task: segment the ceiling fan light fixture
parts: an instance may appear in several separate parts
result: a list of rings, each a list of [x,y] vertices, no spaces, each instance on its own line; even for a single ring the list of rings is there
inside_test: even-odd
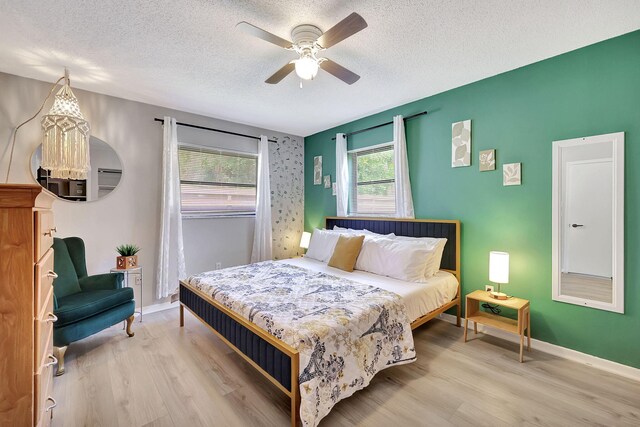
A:
[[[319,69],[318,61],[311,56],[303,56],[299,59],[295,60],[295,69],[296,73],[301,79],[306,80],[310,80],[316,77]]]

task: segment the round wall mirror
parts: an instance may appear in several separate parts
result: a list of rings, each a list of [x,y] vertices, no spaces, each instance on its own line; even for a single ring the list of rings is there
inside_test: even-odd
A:
[[[122,175],[122,162],[113,148],[105,142],[91,135],[89,142],[89,152],[91,169],[86,180],[59,179],[50,177],[48,171],[41,168],[42,150],[42,144],[31,155],[31,171],[34,178],[40,185],[54,194],[61,200],[79,202],[85,202],[99,200],[109,195],[120,183]]]

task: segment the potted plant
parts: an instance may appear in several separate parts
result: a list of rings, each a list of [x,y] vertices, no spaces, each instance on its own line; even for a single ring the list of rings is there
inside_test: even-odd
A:
[[[138,265],[137,255],[136,254],[140,251],[139,247],[133,244],[124,244],[117,247],[116,250],[120,255],[116,260],[117,261],[116,266],[119,269],[123,269],[136,268]]]

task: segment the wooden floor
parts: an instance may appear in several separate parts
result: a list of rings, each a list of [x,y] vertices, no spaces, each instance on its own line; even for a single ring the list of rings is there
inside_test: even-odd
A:
[[[608,278],[572,273],[561,273],[561,291],[562,295],[570,296],[608,303],[611,303],[613,298],[613,288],[612,279]]]
[[[517,345],[488,336],[470,334],[471,340],[465,345],[462,340],[462,329],[440,320],[434,320],[415,331],[418,362],[388,369],[376,375],[370,386],[338,404],[320,426],[574,426],[579,425],[640,426],[640,383],[536,351],[526,353],[525,364],[517,363]],[[230,350],[193,316],[185,312],[185,328],[178,328],[178,310],[174,309],[144,316],[144,323],[134,323],[135,337],[129,339],[119,325],[70,346],[67,355],[66,374],[55,379],[53,392],[59,405],[54,411],[54,426],[286,426],[289,422],[289,401],[279,390]]]

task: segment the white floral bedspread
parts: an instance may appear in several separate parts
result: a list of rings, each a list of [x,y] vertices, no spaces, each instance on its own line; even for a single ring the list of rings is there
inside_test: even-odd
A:
[[[187,282],[300,352],[300,371],[299,376],[301,400],[300,417],[305,426],[316,426],[337,402],[366,387],[377,372],[388,367],[413,362],[416,357],[410,325],[403,302],[397,294],[375,287],[279,262],[268,261],[260,263],[214,271],[191,276]]]

